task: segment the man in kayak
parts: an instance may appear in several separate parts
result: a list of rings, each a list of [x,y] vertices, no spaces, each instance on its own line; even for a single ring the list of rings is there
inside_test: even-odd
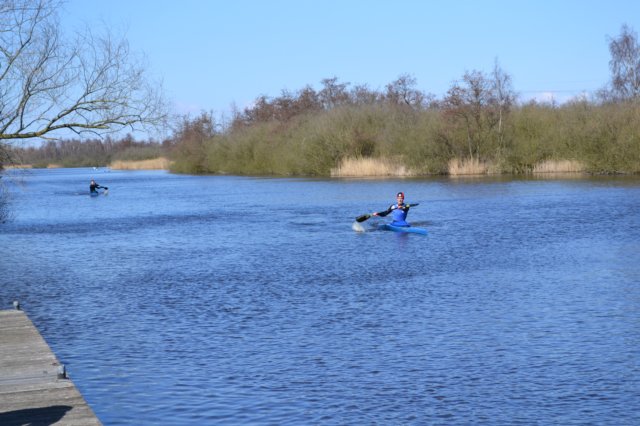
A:
[[[92,179],[90,183],[90,193],[97,193],[97,189],[101,188],[108,189],[108,188],[102,186],[95,182],[96,181]]]
[[[397,203],[390,206],[387,210],[380,212],[375,212],[371,215],[376,216],[385,217],[390,213],[392,214],[393,222],[390,224],[394,226],[404,227],[408,227],[411,225],[405,221],[411,205],[404,203],[404,192],[398,192],[396,197]]]

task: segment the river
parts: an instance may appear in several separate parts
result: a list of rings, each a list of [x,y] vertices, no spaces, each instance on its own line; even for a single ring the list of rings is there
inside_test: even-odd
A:
[[[640,179],[619,177],[567,179],[445,179],[345,180],[175,175],[160,171],[111,171],[103,169],[54,169],[11,172],[3,180],[12,194],[13,221],[0,226],[0,309],[8,309],[18,299],[70,374],[77,387],[105,425],[276,424],[602,424],[640,424]],[[408,203],[421,203],[410,211],[408,221],[429,231],[427,236],[376,230],[377,217],[364,222],[366,232],[353,232],[354,217],[386,208],[402,190]],[[109,188],[108,196],[88,197],[89,179]]]

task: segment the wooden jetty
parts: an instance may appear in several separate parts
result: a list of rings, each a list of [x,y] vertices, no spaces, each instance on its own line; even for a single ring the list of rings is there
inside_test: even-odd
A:
[[[23,311],[17,309],[13,310],[0,310],[0,425],[6,426],[21,425],[76,425],[87,426],[102,425],[71,380],[67,378],[65,368],[60,363],[31,321]]]

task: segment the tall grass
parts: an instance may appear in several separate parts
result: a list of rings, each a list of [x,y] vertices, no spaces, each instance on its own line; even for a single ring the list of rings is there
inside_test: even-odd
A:
[[[533,173],[580,173],[585,172],[586,168],[584,164],[578,161],[572,160],[546,160],[534,165],[533,169]]]
[[[331,177],[405,177],[415,175],[409,171],[406,166],[398,161],[394,161],[389,159],[377,158],[347,158],[342,160],[336,168],[331,169]]]
[[[454,158],[448,162],[448,174],[452,176],[473,175],[493,174],[497,172],[497,168],[490,162],[486,161],[482,161],[476,158],[466,158],[462,159]]]
[[[136,161],[129,161],[117,160],[111,163],[109,166],[112,169],[127,170],[169,170],[171,163],[169,159],[162,157],[159,158]]]

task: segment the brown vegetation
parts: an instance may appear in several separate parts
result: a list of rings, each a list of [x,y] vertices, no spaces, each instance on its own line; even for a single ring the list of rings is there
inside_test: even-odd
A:
[[[578,161],[572,160],[546,160],[534,165],[532,172],[537,174],[540,173],[581,173],[585,172],[586,168],[584,164]]]
[[[402,162],[379,158],[348,158],[342,160],[336,168],[331,170],[331,177],[405,177],[414,176],[415,173],[410,172]]]
[[[171,163],[167,158],[162,157],[160,158],[146,160],[134,161],[126,161],[118,160],[113,162],[108,166],[112,169],[127,170],[169,170]]]

